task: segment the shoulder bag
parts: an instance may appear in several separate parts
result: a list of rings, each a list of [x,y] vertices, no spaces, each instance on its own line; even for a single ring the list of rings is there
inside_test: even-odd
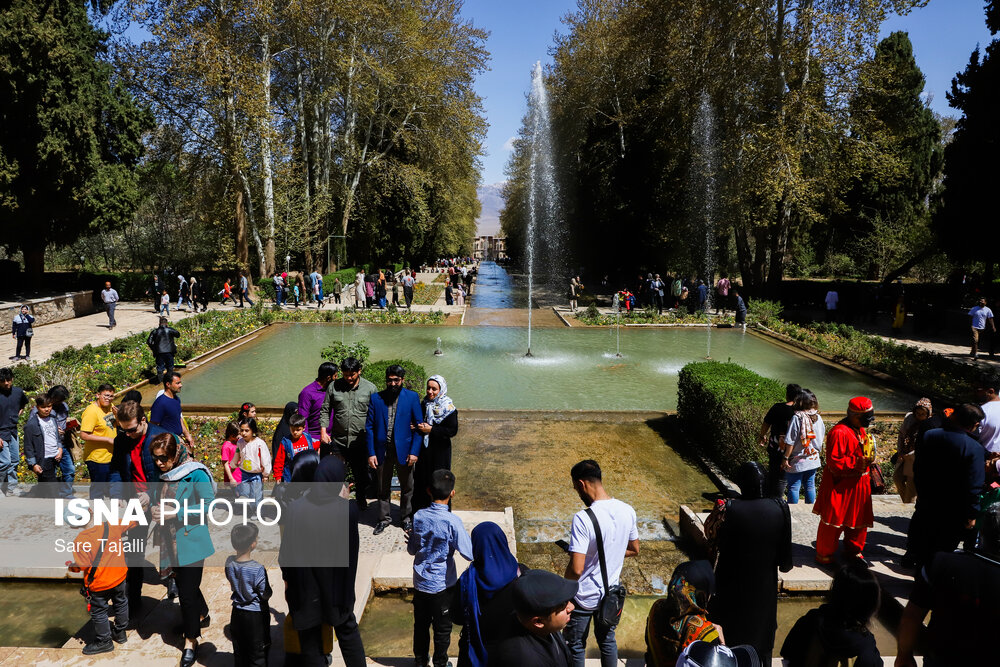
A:
[[[602,533],[595,514],[591,508],[587,508],[586,511],[595,529],[596,539],[603,586],[605,592],[595,612],[595,619],[603,625],[611,627],[615,626],[619,623],[627,593],[626,589],[620,583],[613,586],[609,586],[608,574],[607,570]]]

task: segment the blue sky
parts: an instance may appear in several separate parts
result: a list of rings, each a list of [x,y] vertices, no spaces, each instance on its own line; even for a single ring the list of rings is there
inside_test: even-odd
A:
[[[466,0],[463,15],[473,20],[476,25],[492,32],[486,46],[492,54],[491,70],[480,75],[475,86],[482,97],[490,126],[486,142],[487,155],[483,159],[482,183],[489,184],[503,180],[503,170],[509,150],[508,141],[516,134],[525,106],[525,94],[530,84],[530,71],[534,61],[551,62],[548,53],[555,33],[564,29],[560,19],[575,8],[576,0]],[[925,91],[933,95],[932,108],[941,114],[958,115],[948,106],[945,94],[955,73],[963,69],[976,43],[985,46],[991,38],[985,25],[984,0],[931,0],[927,6],[902,17],[891,17],[882,28],[885,35],[895,30],[907,30],[914,45],[916,59],[927,80]]]

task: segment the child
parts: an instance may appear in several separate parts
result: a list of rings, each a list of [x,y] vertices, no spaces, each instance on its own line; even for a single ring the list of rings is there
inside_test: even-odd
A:
[[[271,459],[269,450],[263,440],[259,438],[259,431],[256,419],[249,417],[239,421],[240,435],[235,456],[226,464],[231,472],[238,466],[242,472],[242,478],[236,489],[237,497],[254,498],[254,505],[259,504],[263,497],[263,488],[262,483],[271,472]]]
[[[64,454],[57,421],[52,412],[52,401],[46,393],[35,397],[36,409],[24,425],[24,453],[29,469],[36,473],[39,482],[57,482],[56,471]]]
[[[456,550],[468,561],[473,561],[472,544],[461,520],[449,510],[448,503],[454,497],[455,477],[451,470],[439,469],[432,474],[431,485],[427,490],[433,501],[430,507],[418,510],[414,517],[412,530],[408,537],[407,549],[409,554],[414,556],[414,624],[413,647],[416,664],[423,667],[429,664],[429,632],[432,625],[434,629],[433,667],[445,667],[448,663],[448,653],[452,623],[448,609],[454,596],[457,577],[453,555]]]
[[[272,593],[265,567],[251,558],[251,552],[256,548],[259,530],[255,523],[235,525],[231,533],[231,543],[237,554],[226,559],[225,572],[232,589],[232,609],[230,629],[232,640],[235,666],[266,665],[270,642],[270,617],[268,601]]]
[[[298,309],[300,305],[299,301],[300,295],[300,288],[298,282],[296,282],[293,287],[294,306]]]
[[[114,642],[121,644],[127,641],[126,630],[129,612],[125,581],[128,570],[121,543],[122,533],[136,525],[137,521],[126,525],[96,524],[82,530],[75,540],[74,561],[66,561],[70,572],[85,572],[81,592],[87,600],[88,608],[95,631],[95,640],[83,648],[83,655],[92,655],[114,651]],[[109,620],[109,606],[113,608],[115,623],[112,629]]]
[[[169,310],[170,298],[167,290],[164,289],[161,297],[160,304],[160,316],[169,316]]]
[[[291,481],[285,478],[285,472],[295,455],[310,448],[319,451],[320,442],[305,432],[306,419],[296,411],[289,417],[288,422],[291,438],[282,438],[274,457],[273,472],[275,480],[281,482]]]
[[[242,480],[242,472],[239,468],[231,469],[228,464],[233,458],[237,450],[237,443],[240,434],[239,425],[232,421],[226,424],[225,438],[221,447],[221,458],[224,463],[224,468],[225,482],[231,486],[238,485]]]
[[[224,283],[223,288],[218,294],[222,295],[221,305],[225,305],[227,301],[231,299],[231,287],[229,279],[227,278]],[[233,299],[233,303],[235,304],[235,299]]]
[[[248,402],[244,402],[240,407],[238,411],[237,423],[247,418],[256,418],[256,409],[255,404]]]

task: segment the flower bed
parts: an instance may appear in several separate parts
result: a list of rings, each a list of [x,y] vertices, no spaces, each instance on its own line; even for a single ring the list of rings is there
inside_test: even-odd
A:
[[[444,284],[433,283],[429,284],[417,282],[414,286],[414,296],[413,303],[417,305],[434,305],[445,290]]]
[[[981,370],[975,366],[955,361],[941,355],[891,341],[861,332],[848,325],[815,323],[807,326],[798,325],[775,318],[769,321],[767,328],[773,332],[798,342],[819,353],[836,361],[847,361],[871,370],[887,374],[913,388],[917,393],[947,400],[955,400],[967,395],[971,387],[978,381]]]
[[[685,311],[666,312],[661,315],[650,309],[636,310],[629,312],[622,312],[620,320],[614,315],[600,313],[595,307],[593,311],[589,309],[577,313],[576,317],[579,322],[591,326],[613,326],[619,323],[623,325],[636,324],[657,324],[661,325],[682,324],[697,324],[706,325],[710,323],[716,325],[726,324],[733,325],[735,320],[734,314],[720,315],[711,315],[701,312],[690,314]]]

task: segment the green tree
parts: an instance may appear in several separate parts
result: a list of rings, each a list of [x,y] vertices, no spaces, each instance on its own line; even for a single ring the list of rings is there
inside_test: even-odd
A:
[[[108,35],[91,25],[86,4],[77,0],[13,0],[0,11],[0,156],[0,211],[5,219],[4,245],[22,250],[28,274],[40,274],[44,269],[44,250],[51,243],[66,245],[89,230],[118,228],[129,223],[139,202],[138,178],[135,169],[143,153],[142,135],[152,124],[151,114],[137,105],[123,84],[112,77],[112,66],[105,60]]]
[[[936,215],[935,224],[939,239],[953,257],[966,260],[977,260],[985,262],[988,278],[993,279],[1000,236],[1000,228],[997,224],[997,184],[1000,180],[997,149],[1000,144],[1000,71],[1000,39],[994,38],[981,55],[978,48],[973,52],[965,69],[954,78],[948,98],[952,107],[963,111],[946,152],[943,204]],[[986,24],[995,38],[1000,28],[1000,3],[992,0],[986,4]]]
[[[922,251],[929,242],[929,197],[943,165],[940,126],[934,114],[921,98],[925,78],[917,66],[908,34],[895,31],[877,45],[874,58],[864,65],[861,85],[852,102],[853,134],[869,143],[883,159],[867,162],[848,197],[848,214],[834,220],[836,224],[825,246],[847,248],[869,278],[882,279],[906,260]],[[860,239],[862,243],[851,243],[851,239]]]

